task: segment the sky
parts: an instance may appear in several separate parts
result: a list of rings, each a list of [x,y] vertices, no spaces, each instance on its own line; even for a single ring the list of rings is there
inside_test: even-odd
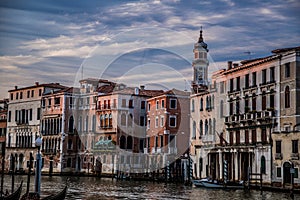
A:
[[[204,41],[208,44],[210,65],[210,72],[226,67],[227,60],[237,61],[267,56],[275,49],[289,47],[300,46],[300,2],[296,0],[279,0],[267,1],[261,0],[245,1],[223,0],[167,0],[105,1],[93,0],[81,1],[63,0],[57,1],[43,0],[0,0],[0,98],[8,97],[8,90],[13,89],[15,85],[20,87],[33,85],[36,81],[43,83],[58,82],[64,85],[72,86],[82,78],[106,78],[130,84],[140,85],[163,79],[162,86],[177,87],[176,84],[167,85],[175,80],[179,85],[186,88],[192,77],[193,44],[198,40],[200,27],[202,26]]]

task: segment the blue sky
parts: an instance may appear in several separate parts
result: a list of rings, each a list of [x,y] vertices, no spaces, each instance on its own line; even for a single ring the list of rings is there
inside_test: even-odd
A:
[[[272,49],[296,46],[300,46],[300,11],[300,3],[296,0],[282,0],[264,1],[260,0],[246,1],[223,0],[201,1],[192,0],[106,1],[91,0],[87,1],[80,1],[62,0],[58,1],[22,0],[1,0],[0,5],[0,93],[2,98],[7,96],[7,91],[15,86],[27,86],[32,84],[36,81],[43,82],[58,82],[71,86],[77,80],[80,67],[84,66],[85,76],[105,77],[102,73],[107,66],[114,67],[114,71],[128,69],[128,65],[142,65],[142,73],[149,73],[149,77],[156,76],[147,70],[152,66],[145,62],[149,55],[148,48],[153,48],[155,52],[162,52],[157,49],[167,50],[172,53],[158,54],[163,59],[167,58],[169,67],[184,75],[184,79],[192,80],[191,67],[184,65],[177,67],[176,63],[185,63],[185,60],[192,61],[193,42],[197,42],[200,26],[203,26],[204,36],[205,41],[208,45],[211,61],[214,65],[211,70],[222,68],[228,60],[242,60],[270,55]],[[178,56],[171,57],[176,54],[183,58],[182,61],[178,61]],[[132,59],[138,55],[139,59]],[[248,50],[252,55],[247,55]],[[123,74],[129,73],[125,70]],[[162,62],[165,66],[167,62]]]

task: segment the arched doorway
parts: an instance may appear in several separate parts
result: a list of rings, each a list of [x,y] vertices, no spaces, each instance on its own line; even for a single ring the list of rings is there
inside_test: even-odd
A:
[[[283,181],[284,185],[286,183],[291,183],[291,172],[290,174],[291,164],[289,162],[285,162],[283,165]]]

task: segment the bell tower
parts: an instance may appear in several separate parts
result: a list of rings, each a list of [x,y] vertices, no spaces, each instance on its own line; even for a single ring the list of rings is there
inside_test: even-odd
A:
[[[197,43],[194,44],[194,50],[193,48],[194,55],[194,59],[192,63],[194,74],[192,86],[195,93],[198,93],[198,91],[207,89],[208,85],[208,68],[209,62],[207,58],[208,49],[206,44],[203,39],[202,30],[202,26],[200,30],[200,35]]]

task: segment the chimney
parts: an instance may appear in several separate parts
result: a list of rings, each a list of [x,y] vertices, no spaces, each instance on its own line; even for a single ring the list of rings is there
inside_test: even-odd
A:
[[[18,86],[15,86],[15,90],[19,89],[18,88]]]
[[[238,63],[234,63],[233,66],[233,68],[235,68],[239,66],[239,64]]]
[[[35,85],[38,86],[39,84],[39,82],[35,82]]]
[[[228,61],[228,69],[229,71],[232,67],[232,61]]]
[[[140,86],[141,91],[143,91],[145,88],[145,86],[143,85]]]

